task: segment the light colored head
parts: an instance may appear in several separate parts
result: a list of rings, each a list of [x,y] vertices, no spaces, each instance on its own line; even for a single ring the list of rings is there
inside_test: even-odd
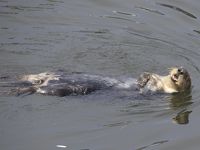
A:
[[[182,67],[174,67],[169,69],[169,73],[171,80],[174,84],[179,92],[189,90],[191,87],[191,79],[189,74],[187,70]]]
[[[35,74],[31,74],[22,76],[21,80],[23,81],[27,81],[32,83],[33,84],[38,85],[42,84],[47,80],[54,79],[55,77],[55,75],[53,73],[49,72],[43,72],[45,73]]]

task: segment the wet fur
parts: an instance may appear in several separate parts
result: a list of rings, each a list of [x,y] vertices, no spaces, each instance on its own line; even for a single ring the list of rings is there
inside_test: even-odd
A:
[[[107,82],[103,81],[99,81],[96,79],[91,79],[87,77],[84,78],[84,74],[83,74],[81,79],[80,75],[76,76],[77,74],[67,75],[61,73],[47,72],[43,72],[45,73],[36,74],[24,75],[20,80],[25,82],[29,81],[28,82],[32,83],[32,86],[24,88],[18,88],[17,90],[18,94],[17,95],[28,93],[39,93],[45,95],[65,96],[70,95],[85,95],[95,91],[98,90],[110,88],[113,86],[105,83]],[[74,78],[73,75],[75,75],[75,76]]]
[[[158,92],[156,91],[167,93],[171,93],[182,92],[190,89],[191,87],[191,81],[190,76],[187,70],[182,67],[174,67],[169,69],[169,74],[165,76],[161,76],[157,74],[145,72],[146,73],[141,74],[137,81],[138,81],[138,87],[139,87],[141,92],[145,91],[143,90],[148,90]],[[177,77],[176,81],[173,80],[173,77]]]
[[[20,80],[23,82],[27,82],[31,83],[31,86],[21,88],[17,88],[17,91],[18,95],[28,93],[38,93],[46,95],[55,95],[59,96],[74,95],[83,95],[88,94],[97,90],[103,89],[107,89],[112,87],[116,84],[115,83],[111,84],[107,84],[104,80],[98,80],[87,78],[89,79],[79,78],[81,79],[76,79],[66,78],[66,75],[59,74],[52,72],[43,72],[45,73],[36,74],[24,75]],[[169,74],[165,76],[161,76],[157,74],[153,73],[145,72],[141,74],[137,81],[137,86],[140,91],[140,92],[144,92],[145,90],[150,91],[156,92],[173,93],[185,91],[191,88],[191,80],[189,74],[186,69],[185,69],[181,67],[174,67],[170,69],[169,70]]]

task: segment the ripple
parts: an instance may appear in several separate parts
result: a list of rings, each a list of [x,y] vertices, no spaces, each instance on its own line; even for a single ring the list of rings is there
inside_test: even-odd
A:
[[[180,43],[176,42],[176,40],[172,41],[173,40],[168,40],[157,37],[154,36],[150,34],[142,33],[140,31],[129,29],[131,28],[128,28],[126,29],[128,33],[133,35],[136,36],[140,37],[144,39],[151,40],[151,43],[148,43],[148,41],[145,43],[143,42],[142,41],[140,45],[139,41],[137,44],[144,47],[145,45],[148,49],[150,46],[153,47],[155,45],[161,44],[163,46],[157,51],[156,51],[155,55],[161,55],[174,56],[172,57],[177,56],[183,59],[184,60],[191,66],[199,73],[200,73],[200,70],[197,64],[198,64],[198,59],[199,61],[200,56],[199,52],[189,48],[190,47],[186,47]],[[152,41],[156,43],[154,44],[152,44]],[[166,48],[162,48],[165,46]],[[168,49],[168,51],[165,50],[166,49]],[[151,52],[151,53],[155,51],[155,50]],[[157,46],[156,48],[158,48]],[[177,50],[174,50],[175,49]]]
[[[0,46],[4,46],[13,45],[49,45],[45,43],[21,43],[15,42],[11,42],[9,43],[0,43]]]
[[[149,12],[161,15],[165,15],[165,14],[157,10],[143,7],[135,7],[137,8],[148,11]]]
[[[131,121],[118,121],[120,122],[116,122],[104,125],[106,127],[118,127],[118,126],[122,127],[127,125],[131,123]]]
[[[0,15],[6,15],[10,14],[14,15],[15,14],[19,14],[16,12],[9,12],[3,11],[5,12],[0,12]]]
[[[85,30],[75,31],[75,32],[88,33],[100,34],[104,34],[109,33],[109,30],[107,29],[101,29],[97,30]]]
[[[155,3],[157,4],[164,7],[170,8],[177,11],[182,13],[194,19],[197,19],[197,17],[191,13],[184,10],[183,9],[176,6],[171,5],[162,3]]]
[[[0,7],[8,8],[12,10],[23,11],[39,11],[43,9],[53,9],[53,7],[50,7],[46,5],[43,5],[43,7],[39,6],[34,6],[36,7],[30,6],[16,6],[12,5],[14,6],[10,5],[5,5],[7,6],[2,6]]]
[[[48,0],[49,2],[60,3],[64,3],[64,1],[58,0]]]
[[[198,30],[192,30],[195,32],[199,34],[200,34],[200,31]]]
[[[151,149],[151,147],[152,147],[163,144],[170,141],[166,140],[160,140],[162,141],[158,141],[154,142],[151,144],[138,148],[135,150],[140,150]]]
[[[134,22],[136,21],[133,21],[133,20],[121,17],[108,15],[103,15],[105,16],[101,16],[99,17],[105,18],[109,18],[113,19],[122,20]]]
[[[125,15],[131,16],[135,17],[136,15],[137,14],[127,12],[117,11],[113,11],[113,13]]]
[[[132,34],[136,36],[139,36],[144,38],[149,39],[156,41],[162,42],[166,44],[174,46],[181,49],[188,50],[190,50],[186,48],[181,46],[176,43],[174,43],[170,41],[165,40],[151,36],[149,36],[139,33],[128,30],[127,32],[130,34]]]

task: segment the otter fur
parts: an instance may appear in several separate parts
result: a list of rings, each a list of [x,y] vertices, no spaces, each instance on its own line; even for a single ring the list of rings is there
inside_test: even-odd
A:
[[[88,94],[97,90],[113,88],[119,88],[120,86],[124,88],[130,88],[131,86],[135,86],[134,90],[139,89],[142,94],[145,90],[155,92],[171,93],[182,92],[191,89],[191,79],[189,74],[187,70],[182,67],[173,67],[169,69],[169,75],[163,76],[153,73],[145,72],[139,76],[137,80],[129,85],[128,86],[123,82],[114,78],[104,77],[95,75],[77,74],[66,74],[61,72],[57,73],[53,72],[47,72],[36,74],[25,75],[20,78],[20,81],[27,82],[31,83],[31,86],[19,88],[17,88],[17,94],[34,93],[38,93],[46,95],[66,96],[67,95],[83,95]]]
[[[171,93],[182,92],[190,89],[191,87],[191,79],[189,74],[187,70],[182,67],[173,67],[169,69],[169,74],[165,76],[163,76],[153,73],[146,72],[140,75],[140,76],[137,81],[138,86],[142,92],[145,89],[157,92],[157,91],[167,93]]]

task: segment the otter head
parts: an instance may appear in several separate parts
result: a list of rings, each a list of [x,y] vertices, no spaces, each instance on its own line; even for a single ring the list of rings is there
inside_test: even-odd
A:
[[[179,92],[189,90],[191,86],[191,81],[190,76],[187,70],[182,67],[173,67],[175,68],[170,68],[170,72],[169,73],[171,80],[174,84],[178,91]]]
[[[23,81],[27,81],[30,82],[35,85],[40,85],[44,83],[44,80],[45,82],[48,78],[52,77],[50,76],[52,75],[47,72],[43,72],[45,73],[35,74],[31,74],[22,76],[21,80]]]
[[[30,82],[34,85],[39,85],[43,83],[45,79],[40,77],[41,76],[35,75],[24,75],[21,79],[22,81],[26,81]]]

